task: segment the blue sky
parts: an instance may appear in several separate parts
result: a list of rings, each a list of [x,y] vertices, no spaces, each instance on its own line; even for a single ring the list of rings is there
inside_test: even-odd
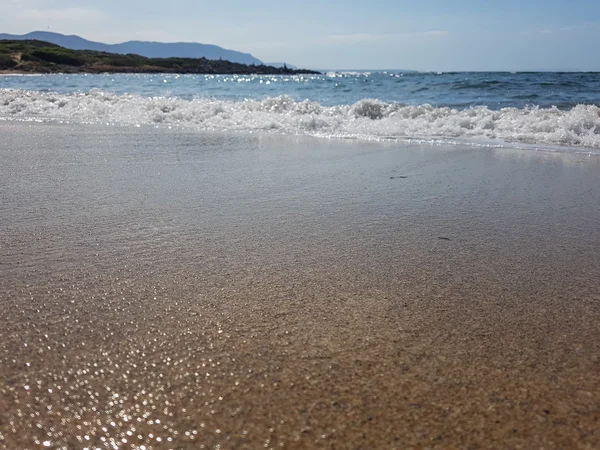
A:
[[[452,70],[517,70],[562,69],[600,70],[600,0],[359,0],[304,0],[300,1],[248,0],[205,1],[194,0],[0,0],[0,32],[21,33],[36,30],[48,30],[68,34],[77,34],[88,39],[111,43],[128,40],[191,41],[215,44],[250,53],[264,61],[285,61],[302,67],[333,69],[406,69],[447,71]]]

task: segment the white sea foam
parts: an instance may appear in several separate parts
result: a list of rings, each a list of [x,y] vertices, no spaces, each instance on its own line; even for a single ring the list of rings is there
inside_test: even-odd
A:
[[[62,94],[4,89],[0,93],[0,117],[6,120],[56,120],[89,123],[146,124],[163,124],[192,127],[203,130],[255,131],[285,134],[299,134],[326,137],[369,139],[414,139],[505,143],[600,148],[600,107],[589,105],[578,105],[569,110],[533,107],[523,109],[511,108],[492,110],[484,106],[461,110],[427,105],[412,106],[365,99],[351,105],[327,107],[313,101],[296,101],[286,96],[271,97],[263,100],[229,101],[201,98],[190,100],[175,98],[150,98],[134,95],[118,95],[95,90],[79,94]]]

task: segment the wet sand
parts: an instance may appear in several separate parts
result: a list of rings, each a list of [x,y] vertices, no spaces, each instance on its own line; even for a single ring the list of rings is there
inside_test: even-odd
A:
[[[0,123],[0,448],[402,448],[456,448],[591,449],[600,447],[600,157],[514,150],[324,141],[309,139],[187,133],[179,131],[109,127]]]

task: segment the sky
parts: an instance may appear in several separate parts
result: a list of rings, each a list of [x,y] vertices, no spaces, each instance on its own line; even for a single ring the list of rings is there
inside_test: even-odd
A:
[[[0,32],[19,34],[40,30],[79,35],[87,39],[110,43],[138,40],[201,42],[250,53],[265,62],[287,62],[301,67],[319,69],[401,69],[447,71],[470,70],[600,70],[600,0],[293,0],[235,0],[215,1],[193,0],[0,0]]]

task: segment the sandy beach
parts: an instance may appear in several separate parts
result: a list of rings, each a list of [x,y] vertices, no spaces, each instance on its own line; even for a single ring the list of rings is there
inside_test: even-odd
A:
[[[244,448],[429,449],[592,449],[600,448],[600,157],[583,154],[454,146],[364,142],[288,137],[200,133],[155,128],[0,122],[0,449],[48,448],[233,449]]]

